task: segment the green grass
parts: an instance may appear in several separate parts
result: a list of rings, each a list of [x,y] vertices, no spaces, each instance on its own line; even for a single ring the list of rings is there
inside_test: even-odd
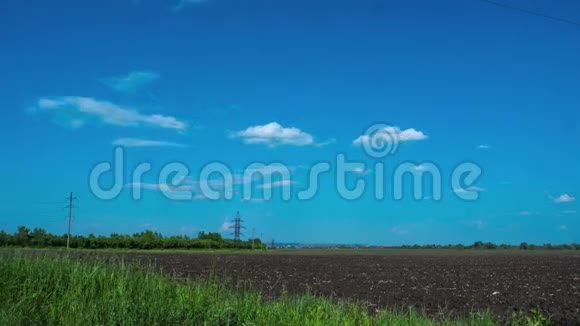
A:
[[[485,250],[462,249],[450,248],[428,249],[392,248],[293,248],[282,248],[262,250],[240,249],[201,249],[197,248],[191,249],[140,249],[118,248],[91,249],[75,248],[32,247],[0,247],[0,251],[7,251],[14,250],[36,252],[40,251],[53,252],[80,252],[103,253],[139,253],[143,254],[164,253],[187,254],[269,254],[282,255],[286,254],[293,255],[451,255],[491,255],[495,254],[502,255],[546,255],[555,254],[580,255],[580,251],[552,249],[552,250],[543,249],[531,250],[509,249]]]
[[[201,249],[197,248],[191,249],[140,249],[118,248],[91,249],[79,248],[72,248],[68,249],[64,247],[60,248],[48,247],[0,247],[0,250],[8,251],[13,250],[36,252],[42,251],[49,252],[62,252],[60,253],[74,252],[109,253],[141,253],[145,254],[150,253],[167,253],[190,254],[188,253],[197,254],[202,254],[206,253],[211,254],[221,253],[226,254],[239,254],[237,253],[246,254],[257,253],[261,254],[276,251],[270,250],[235,249]]]
[[[114,263],[91,259],[79,260],[60,255],[26,254],[19,252],[2,252],[0,256],[0,325],[225,325],[438,325],[497,325],[488,314],[473,314],[460,320],[448,320],[436,322],[413,310],[398,313],[385,311],[370,317],[362,305],[345,302],[337,302],[309,295],[299,296],[285,296],[273,301],[265,301],[258,292],[251,290],[242,291],[234,290],[214,278],[207,281],[190,281],[178,280],[147,267],[130,265],[122,261]],[[541,325],[547,322],[540,315],[517,319],[516,325]]]

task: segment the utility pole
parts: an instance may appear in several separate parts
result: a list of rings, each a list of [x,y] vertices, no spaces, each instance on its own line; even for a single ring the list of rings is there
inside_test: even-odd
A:
[[[245,229],[245,227],[241,224],[243,221],[240,217],[239,211],[238,210],[236,217],[233,222],[234,222],[234,225],[231,227],[229,227],[234,229],[234,238],[236,242],[239,242],[242,234],[241,231],[241,229]]]
[[[71,248],[70,247],[71,233],[71,226],[73,214],[73,209],[74,207],[73,202],[76,198],[73,197],[73,192],[71,192],[70,195],[69,199],[68,197],[69,205],[66,207],[69,209],[68,222],[67,242],[67,249]]]
[[[255,228],[253,228],[252,231],[252,250],[254,250],[255,234]]]
[[[275,241],[273,238],[271,241],[271,249],[275,249]]]

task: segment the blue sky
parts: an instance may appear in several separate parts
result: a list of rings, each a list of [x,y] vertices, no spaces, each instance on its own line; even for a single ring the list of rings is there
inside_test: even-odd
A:
[[[580,195],[579,144],[580,27],[476,1],[265,1],[205,0],[30,1],[7,0],[0,8],[2,116],[0,120],[1,167],[0,228],[10,231],[23,224],[63,234],[66,230],[64,197],[72,190],[79,199],[72,231],[83,234],[133,233],[149,228],[168,234],[197,234],[198,230],[220,231],[239,209],[248,229],[278,241],[387,244],[470,243],[477,240],[511,243],[580,242],[580,219],[576,197]],[[333,162],[339,153],[370,166],[376,162],[355,141],[374,123],[387,123],[413,135],[401,143],[396,153],[381,160],[391,172],[400,162],[434,162],[443,172],[443,200],[413,200],[411,187],[403,200],[375,200],[370,193],[352,202],[338,197],[331,175],[321,180],[319,193],[309,201],[282,201],[275,182],[272,201],[219,200],[171,201],[151,187],[144,187],[141,200],[131,199],[131,187],[126,187],[118,198],[108,201],[96,198],[89,188],[89,173],[98,162],[111,161],[116,144],[125,146],[127,171],[142,162],[151,162],[153,171],[142,184],[155,185],[154,175],[168,162],[182,162],[192,170],[191,181],[206,163],[221,161],[237,173],[253,162],[281,162],[293,168],[294,187],[304,186],[308,168],[318,162]],[[449,176],[458,163],[475,161],[484,172],[475,185],[480,199],[468,202],[458,199],[449,183]],[[580,4],[573,1],[537,1],[501,0],[505,3],[569,20],[580,21]],[[349,174],[348,181],[372,179],[373,171]]]

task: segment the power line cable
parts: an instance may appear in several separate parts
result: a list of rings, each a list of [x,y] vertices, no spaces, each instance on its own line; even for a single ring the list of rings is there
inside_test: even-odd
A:
[[[554,16],[539,12],[534,11],[524,8],[518,7],[503,3],[491,0],[478,0],[485,3],[486,3],[495,5],[499,7],[505,8],[533,15],[560,22],[566,23],[580,27],[580,22],[578,22],[564,18]]]

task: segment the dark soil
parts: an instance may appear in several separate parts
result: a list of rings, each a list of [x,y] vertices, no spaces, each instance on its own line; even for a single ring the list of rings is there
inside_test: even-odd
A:
[[[333,298],[347,298],[364,302],[371,312],[386,308],[395,309],[411,306],[426,310],[429,315],[437,318],[443,310],[446,315],[461,316],[473,311],[490,310],[500,321],[506,321],[517,311],[527,312],[538,307],[555,324],[580,325],[580,255],[571,253],[475,252],[425,252],[393,251],[389,250],[361,253],[339,251],[290,252],[271,252],[263,254],[156,253],[148,254],[135,253],[125,254],[133,258],[151,260],[165,271],[181,277],[196,278],[206,278],[212,273],[228,278],[237,286],[248,286],[248,282],[269,298],[275,297],[285,290],[292,295],[309,292]]]

